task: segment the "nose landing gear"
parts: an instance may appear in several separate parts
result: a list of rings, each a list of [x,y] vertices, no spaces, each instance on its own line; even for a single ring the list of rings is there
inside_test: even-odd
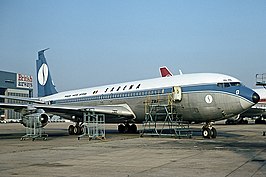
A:
[[[215,138],[217,137],[217,132],[215,128],[213,127],[212,127],[211,123],[205,123],[207,124],[203,126],[202,129],[202,134],[203,138],[208,138],[206,139]]]

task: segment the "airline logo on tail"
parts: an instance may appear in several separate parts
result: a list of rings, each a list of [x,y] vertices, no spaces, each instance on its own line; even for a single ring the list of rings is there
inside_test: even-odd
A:
[[[39,70],[38,73],[38,81],[40,85],[44,86],[46,83],[48,79],[48,66],[46,64],[42,64],[42,65]]]
[[[46,61],[46,59],[44,55],[44,52],[50,48],[48,48],[43,50],[42,50],[38,52],[38,59],[36,60],[37,70],[37,76],[38,82],[37,80],[38,90],[38,97],[41,97],[51,95],[57,93],[57,91],[54,84],[53,83],[49,69],[48,65]]]
[[[159,68],[161,76],[162,77],[170,77],[174,75],[170,72],[170,70],[165,66]],[[179,69],[179,74],[182,75],[183,75],[182,71],[180,70]]]
[[[161,77],[168,77],[173,76],[173,75],[166,66],[161,67],[159,68],[160,70]]]

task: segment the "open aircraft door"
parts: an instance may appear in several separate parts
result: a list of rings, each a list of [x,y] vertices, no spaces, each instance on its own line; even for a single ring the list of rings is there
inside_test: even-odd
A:
[[[182,99],[182,91],[181,87],[177,86],[175,86],[174,85],[172,94],[173,96],[173,100],[176,101],[181,101]]]

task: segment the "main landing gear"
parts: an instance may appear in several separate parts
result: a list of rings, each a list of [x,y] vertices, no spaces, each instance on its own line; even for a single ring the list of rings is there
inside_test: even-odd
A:
[[[119,124],[118,127],[118,132],[121,133],[137,133],[137,127],[134,123],[130,125],[128,122],[124,124]]]
[[[208,139],[212,138],[216,138],[217,136],[217,132],[215,128],[213,127],[212,127],[211,123],[205,123],[207,124],[203,126],[202,129],[202,134],[203,138],[208,138]]]
[[[76,123],[75,127],[74,125],[70,125],[68,128],[69,135],[81,135],[83,132],[83,128],[81,124],[80,123]]]

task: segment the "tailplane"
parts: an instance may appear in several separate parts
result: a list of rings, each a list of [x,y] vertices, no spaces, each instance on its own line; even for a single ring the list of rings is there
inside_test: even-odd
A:
[[[38,93],[38,97],[42,97],[50,95],[57,93],[57,91],[53,82],[52,79],[47,62],[45,57],[44,52],[50,48],[48,48],[43,50],[42,50],[38,52],[38,58],[36,61],[37,77]]]

